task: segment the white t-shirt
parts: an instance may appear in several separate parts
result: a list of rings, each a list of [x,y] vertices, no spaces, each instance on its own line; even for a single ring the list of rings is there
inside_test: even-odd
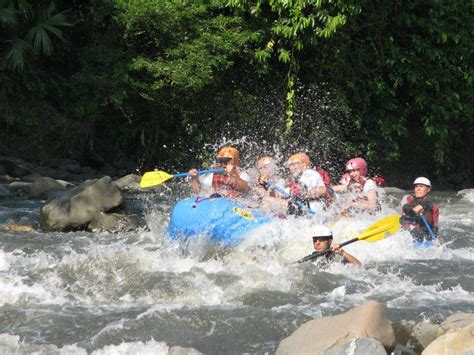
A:
[[[201,195],[205,194],[209,194],[209,195],[213,193],[212,186],[213,177],[214,173],[209,174],[200,175],[199,177],[199,181],[201,185],[201,189],[200,193]],[[250,183],[251,179],[250,175],[246,172],[242,170],[239,174],[240,178],[248,183]]]
[[[370,179],[367,179],[364,185],[363,192],[366,193],[367,193],[372,190],[377,190],[377,186],[374,180]]]
[[[316,171],[312,169],[306,169],[302,174],[299,179],[298,178],[300,184],[301,184],[305,187],[307,191],[311,191],[317,188],[325,186],[324,182],[320,174]]]

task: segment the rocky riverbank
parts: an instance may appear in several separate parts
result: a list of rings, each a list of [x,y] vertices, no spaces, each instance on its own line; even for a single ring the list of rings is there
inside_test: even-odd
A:
[[[14,157],[0,156],[0,198],[45,200],[45,204],[41,207],[39,225],[8,225],[0,227],[4,230],[15,230],[40,229],[44,231],[64,231],[79,230],[121,232],[133,230],[143,226],[143,222],[137,215],[123,213],[126,209],[123,192],[144,192],[139,186],[140,175],[128,174],[119,178],[120,173],[126,173],[125,169],[116,168],[109,165],[100,170],[95,170],[89,167],[80,166],[78,162],[69,160],[63,160],[47,166],[30,163]]]

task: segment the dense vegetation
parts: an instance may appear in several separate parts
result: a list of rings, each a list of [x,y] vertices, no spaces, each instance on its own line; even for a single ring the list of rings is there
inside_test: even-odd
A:
[[[452,186],[471,185],[474,180],[474,153],[471,142],[474,138],[474,2],[460,0],[369,1],[273,0],[153,0],[97,0],[64,2],[15,0],[0,0],[0,149],[5,153],[32,159],[74,158],[88,164],[131,160],[137,164],[183,169],[197,163],[213,149],[205,144],[246,139],[248,160],[261,153],[271,153],[275,144],[285,152],[298,148],[309,149],[319,166],[333,160],[338,165],[351,155],[362,155],[384,171],[385,177],[399,184],[418,174],[441,178]]]

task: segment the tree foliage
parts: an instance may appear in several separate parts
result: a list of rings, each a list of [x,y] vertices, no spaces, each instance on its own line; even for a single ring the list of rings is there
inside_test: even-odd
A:
[[[0,51],[3,52],[3,65],[10,69],[23,70],[28,53],[37,54],[50,55],[54,52],[53,37],[57,40],[64,41],[64,39],[61,28],[67,26],[71,26],[71,23],[67,21],[64,12],[57,12],[54,2],[46,3],[40,1],[12,0],[0,0],[0,26],[4,32],[4,36],[0,43]]]
[[[474,176],[473,151],[466,143],[473,139],[474,4],[460,0],[369,1],[279,0],[93,0],[64,2],[16,0],[0,0],[0,146],[5,151],[15,146],[15,152],[36,157],[69,157],[87,161],[91,155],[107,161],[118,159],[168,164],[180,161],[184,167],[199,157],[188,152],[199,150],[204,143],[247,135],[270,141],[285,136],[284,144],[291,149],[302,147],[318,151],[334,143],[331,154],[315,152],[317,156],[342,160],[358,153],[385,167],[402,167],[429,174],[463,173],[468,178]],[[339,143],[332,142],[329,136],[337,137]]]

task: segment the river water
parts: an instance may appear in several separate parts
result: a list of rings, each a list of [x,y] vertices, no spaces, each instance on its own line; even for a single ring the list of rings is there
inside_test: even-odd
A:
[[[233,248],[217,246],[204,239],[183,245],[169,240],[165,232],[173,202],[186,194],[172,194],[173,184],[154,192],[128,196],[129,204],[142,207],[148,228],[138,232],[119,234],[78,232],[70,233],[14,232],[0,231],[0,353],[31,352],[80,354],[89,353],[104,354],[122,352],[164,353],[173,345],[192,347],[207,353],[273,352],[281,340],[306,321],[343,312],[368,300],[376,300],[383,303],[393,324],[401,324],[405,321],[427,321],[435,323],[456,312],[474,312],[474,192],[461,197],[454,192],[433,193],[433,199],[440,204],[440,244],[424,249],[413,249],[409,235],[403,231],[376,243],[356,242],[344,248],[363,262],[364,267],[358,268],[350,265],[334,264],[324,271],[309,263],[293,266],[288,264],[312,252],[311,229],[315,222],[310,219],[290,219],[273,223],[249,235],[243,243]],[[372,223],[387,214],[399,211],[402,194],[387,194],[383,214],[376,217],[328,218],[337,242],[352,238]],[[0,200],[0,224],[30,224],[39,219],[39,208],[44,201],[18,200]]]

